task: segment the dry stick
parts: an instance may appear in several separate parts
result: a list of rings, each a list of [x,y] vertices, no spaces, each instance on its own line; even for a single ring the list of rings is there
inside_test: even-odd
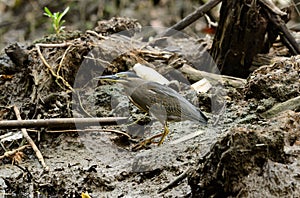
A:
[[[0,121],[0,129],[15,128],[26,128],[39,127],[58,128],[62,127],[65,128],[70,127],[74,127],[76,123],[77,124],[79,125],[83,124],[90,125],[110,125],[115,124],[118,122],[123,122],[127,120],[127,117],[104,117],[100,118],[63,118],[43,119],[22,120],[4,120]]]
[[[44,64],[49,70],[54,77],[58,80],[59,79],[63,82],[65,86],[69,88],[71,91],[75,93],[75,91],[71,86],[64,78],[59,75],[56,74],[53,70],[51,66],[49,65],[41,52],[40,47],[62,47],[70,45],[69,43],[65,43],[61,44],[37,44],[35,45],[38,53],[41,59]],[[59,83],[58,85],[60,86]]]
[[[268,0],[259,0],[259,2],[260,2],[269,9],[269,11],[273,13],[274,14],[281,16],[283,16],[288,15],[286,14],[288,13],[284,12],[277,7],[273,2],[274,1]]]
[[[86,33],[91,34],[99,38],[100,39],[104,39],[105,40],[109,38],[110,37],[107,37],[97,33],[97,32],[91,30],[87,30]]]
[[[35,44],[42,47],[47,47],[51,48],[58,47],[65,47],[71,45],[72,45],[72,43],[65,42],[63,43],[59,43],[57,44],[55,43],[50,44],[40,43]]]
[[[281,24],[279,27],[279,28],[281,31],[285,36],[283,40],[284,43],[286,43],[286,46],[295,54],[293,55],[298,55],[300,53],[300,49],[298,44],[294,37],[293,36],[290,32],[285,24]],[[278,16],[277,17],[278,19]]]
[[[182,30],[197,20],[214,7],[222,1],[223,0],[210,0],[210,1],[206,3],[200,7],[192,13],[171,27],[167,29],[165,33],[163,33],[162,37],[169,36],[171,36],[174,32],[174,30],[178,31]]]
[[[79,93],[78,91],[76,94],[76,95],[79,102],[79,105],[82,110],[87,116],[92,117],[93,117],[90,113],[86,111],[86,110],[83,106]]]
[[[32,148],[35,152],[38,159],[42,165],[45,171],[49,170],[49,169],[48,165],[47,167],[44,161],[43,157],[40,151],[37,147],[33,140],[31,138],[28,134],[25,128],[21,128],[22,133],[24,137],[31,146]],[[17,107],[18,106],[14,106],[14,110],[17,118],[18,120],[22,120],[21,115],[20,117],[20,112]]]
[[[130,140],[131,138],[132,137],[128,134],[124,132],[118,130],[108,129],[96,129],[90,128],[92,129],[77,129],[61,130],[48,130],[45,132],[50,133],[61,133],[68,132],[66,133],[73,132],[93,132],[97,131],[102,132],[106,132],[115,133],[119,135],[123,135],[129,138]],[[29,129],[26,130],[29,132],[40,132],[39,130]]]
[[[72,45],[69,45],[65,52],[64,53],[62,57],[58,67],[57,70],[56,74],[59,75],[59,72],[63,64],[63,62],[69,50],[71,49]]]
[[[283,37],[283,41],[288,49],[295,55],[300,54],[300,48],[297,42],[293,36],[288,29],[286,25],[283,20],[279,16],[272,13],[268,13],[268,17],[271,22],[277,27],[282,34],[281,37]]]
[[[245,83],[246,85],[246,79],[243,79],[235,77],[223,75],[216,74],[203,71],[200,71],[187,64],[185,64],[178,70],[180,71],[187,76],[189,77],[187,78],[194,80],[194,81],[198,81],[204,78],[206,78],[213,85],[221,83],[222,84],[225,82],[232,86],[236,88],[239,88],[244,87]]]
[[[194,169],[189,167],[189,169],[188,167],[185,171],[172,181],[166,186],[157,192],[160,193],[161,193],[175,186],[181,181],[191,174],[192,173]]]
[[[24,150],[26,148],[31,146],[29,145],[25,145],[23,146],[22,146],[18,148],[11,151],[8,151],[3,154],[5,155],[0,156],[0,160],[6,157],[9,157],[15,154],[20,151]]]

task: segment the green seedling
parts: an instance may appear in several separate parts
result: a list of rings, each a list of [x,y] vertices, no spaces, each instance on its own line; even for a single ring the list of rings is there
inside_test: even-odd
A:
[[[53,13],[46,7],[44,7],[44,11],[45,11],[44,15],[49,16],[47,17],[51,18],[52,24],[52,26],[56,34],[58,34],[66,27],[62,26],[65,22],[65,20],[62,20],[63,16],[69,11],[69,7],[66,8],[62,13],[58,12]]]

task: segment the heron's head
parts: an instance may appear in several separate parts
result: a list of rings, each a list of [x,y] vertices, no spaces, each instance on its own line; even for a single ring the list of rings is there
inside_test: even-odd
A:
[[[117,73],[113,75],[99,76],[94,79],[101,80],[105,80],[114,82],[118,82],[122,83],[130,81],[137,79],[141,79],[133,72],[127,71],[128,72],[123,72]]]

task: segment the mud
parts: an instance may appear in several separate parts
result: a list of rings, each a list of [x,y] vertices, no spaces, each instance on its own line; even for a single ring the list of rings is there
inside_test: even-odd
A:
[[[219,91],[211,90],[207,93],[195,95],[183,82],[179,83],[179,92],[200,107],[209,118],[209,124],[205,126],[188,121],[168,123],[172,132],[162,146],[151,145],[147,148],[135,152],[130,149],[143,138],[149,137],[162,131],[162,125],[148,116],[131,104],[118,84],[109,84],[91,80],[95,76],[129,70],[136,63],[141,61],[168,76],[170,69],[168,65],[179,69],[184,63],[194,66],[190,57],[186,57],[184,53],[178,54],[169,48],[157,48],[148,45],[144,51],[139,50],[144,41],[135,43],[121,35],[110,36],[113,30],[119,30],[118,25],[140,28],[136,21],[123,19],[117,24],[115,18],[111,23],[106,21],[110,33],[102,35],[98,28],[85,32],[76,32],[71,36],[47,37],[33,44],[21,48],[26,55],[15,59],[11,58],[16,45],[9,47],[9,53],[1,54],[1,80],[0,87],[1,91],[0,110],[1,120],[16,120],[12,105],[16,105],[20,110],[22,119],[33,119],[98,116],[129,116],[128,123],[119,123],[114,126],[90,126],[91,132],[66,132],[61,129],[58,133],[45,128],[28,131],[42,153],[49,168],[49,172],[43,169],[31,148],[25,148],[21,153],[1,159],[0,180],[0,191],[11,197],[81,197],[81,192],[88,192],[91,197],[244,197],[257,197],[299,196],[299,138],[300,120],[299,109],[291,109],[268,119],[263,118],[259,115],[279,103],[299,95],[299,57],[291,57],[284,61],[260,68],[253,73],[242,88],[237,88],[224,84],[217,87]],[[2,142],[1,155],[7,150],[13,150],[26,143],[23,139],[16,139],[11,142]],[[189,174],[168,189],[160,192],[166,186],[185,171]],[[131,139],[112,132],[98,131],[99,127],[108,130],[112,129],[126,132],[131,135]],[[46,66],[38,52],[37,43],[46,45],[39,45],[43,56],[51,67]],[[17,129],[1,130],[0,135],[20,131]],[[201,43],[192,39],[188,41],[200,49]],[[57,46],[46,46],[48,44],[56,44]],[[71,88],[76,89],[75,95]],[[87,66],[82,71],[82,65]]]

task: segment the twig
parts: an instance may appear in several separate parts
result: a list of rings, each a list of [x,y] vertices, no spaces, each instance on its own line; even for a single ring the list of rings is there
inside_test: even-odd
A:
[[[62,133],[67,132],[65,133],[74,132],[94,132],[98,131],[99,132],[106,132],[115,133],[119,135],[123,135],[127,137],[129,138],[127,139],[131,139],[131,136],[128,134],[124,132],[118,130],[108,129],[96,129],[90,128],[92,129],[77,129],[61,130],[47,130],[47,133]],[[40,132],[39,130],[29,129],[26,130],[29,132]]]
[[[58,67],[57,70],[56,74],[59,75],[59,72],[63,64],[63,62],[69,50],[71,49],[72,45],[69,45],[67,49],[65,51],[62,57]]]
[[[50,44],[40,43],[35,44],[42,47],[54,48],[55,47],[65,47],[70,45],[73,43],[69,43],[65,42],[63,43],[54,43]]]
[[[272,13],[276,15],[283,16],[287,15],[288,14],[284,12],[277,7],[273,2],[274,1],[268,0],[259,0],[259,2],[260,2],[269,9]]]
[[[42,165],[45,170],[49,170],[49,169],[48,165],[47,167],[44,161],[43,157],[40,151],[34,142],[28,134],[25,128],[21,128],[21,130],[23,134],[24,137],[31,146],[32,148],[35,152],[38,159]],[[18,106],[14,106],[14,110],[17,118],[18,120],[22,120],[21,115],[20,117],[20,112],[17,107]]]
[[[66,87],[68,87],[71,91],[75,93],[75,91],[72,87],[64,78],[59,75],[58,75],[54,72],[52,68],[48,63],[41,52],[40,47],[62,47],[70,45],[69,43],[57,44],[40,44],[40,43],[35,45],[38,53],[41,59],[44,64],[49,70],[52,75],[56,78],[56,80],[60,79]],[[59,86],[61,85],[59,84],[58,84]]]
[[[297,42],[293,36],[288,29],[286,25],[282,19],[277,15],[269,13],[268,16],[270,20],[279,30],[282,33],[281,36],[283,39],[283,41],[287,48],[295,55],[299,54],[300,52],[300,47],[299,47]]]
[[[183,29],[191,24],[201,17],[207,12],[210,10],[222,1],[223,0],[210,0],[205,4],[200,7],[192,13],[171,27],[167,29],[165,33],[163,33],[162,37],[166,36],[170,36],[175,33],[174,30],[178,31],[183,30]]]
[[[287,13],[280,10],[272,1],[268,0],[260,0],[259,2],[261,3],[268,9],[267,14],[268,17],[270,21],[281,33],[280,35],[282,39],[282,41],[291,52],[292,53],[295,55],[299,54],[300,52],[300,48],[297,42],[293,36],[290,32],[286,25],[286,22],[281,18],[286,15],[287,15]]]
[[[31,182],[32,178],[33,180],[33,175],[31,173],[28,169],[27,167],[23,167],[18,164],[15,163],[14,165],[19,168],[24,172],[28,174],[26,174],[27,176],[27,181]]]
[[[102,35],[97,33],[97,32],[91,30],[87,30],[86,33],[93,35],[99,38],[100,39],[104,39],[105,40],[109,38],[107,37]]]
[[[74,127],[75,124],[97,125],[110,125],[115,124],[118,122],[122,122],[127,120],[127,117],[103,117],[101,118],[62,118],[42,119],[22,120],[4,120],[0,121],[0,129],[15,128],[24,128],[41,127],[56,128],[65,127],[63,128],[70,127]]]
[[[79,104],[80,107],[85,114],[90,117],[93,117],[90,113],[86,111],[86,110],[83,106],[80,95],[79,96],[79,92],[76,93],[76,94]]]
[[[186,169],[188,170],[186,170],[176,178],[172,181],[166,186],[157,192],[160,193],[161,193],[171,188],[176,186],[179,182],[186,178],[194,169],[190,167],[188,168]]]
[[[24,150],[26,148],[31,146],[29,145],[25,145],[23,146],[22,146],[18,148],[11,151],[7,151],[3,154],[5,155],[0,156],[0,160],[6,157],[9,157],[15,154],[20,151]]]

